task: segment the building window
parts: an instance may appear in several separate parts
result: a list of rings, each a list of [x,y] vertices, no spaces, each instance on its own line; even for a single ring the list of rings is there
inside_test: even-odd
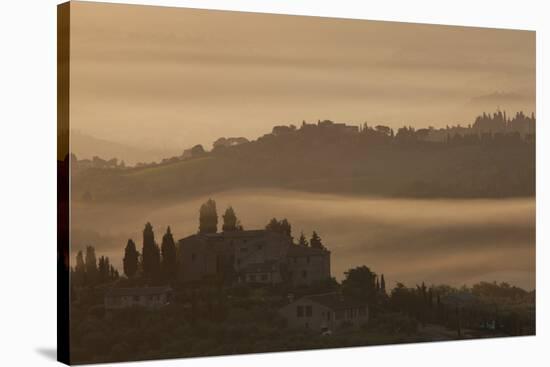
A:
[[[258,244],[257,247],[258,250],[261,250],[263,246],[261,245],[263,244]]]
[[[365,316],[366,314],[366,307],[363,307],[359,308],[359,316]]]
[[[139,302],[139,296],[134,296],[133,298],[134,302]]]
[[[327,311],[327,321],[331,321],[331,315],[332,315],[331,311]]]
[[[310,258],[311,257],[307,256],[306,260],[309,265],[310,262]]]
[[[246,247],[241,247],[240,251],[241,249],[241,252],[247,252],[248,250],[248,248]]]
[[[249,281],[254,282],[256,281],[256,276],[254,274],[250,274],[252,275],[249,275]]]
[[[196,257],[196,254],[194,253],[192,253],[191,257],[192,261],[195,261]]]
[[[307,271],[305,270],[302,271],[302,276],[304,279],[307,278]]]
[[[340,320],[343,319],[344,314],[343,310],[339,310],[335,311],[335,318],[336,320]]]
[[[311,317],[312,315],[312,307],[313,306],[309,305],[305,307],[305,316],[307,317]]]
[[[267,281],[268,277],[267,274],[262,274],[261,276],[261,280],[263,281]]]
[[[304,316],[304,311],[303,306],[297,306],[297,317],[300,318]]]

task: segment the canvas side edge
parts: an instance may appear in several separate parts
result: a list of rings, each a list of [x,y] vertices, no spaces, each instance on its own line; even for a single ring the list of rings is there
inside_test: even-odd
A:
[[[57,361],[70,365],[70,267],[69,263],[70,209],[70,158],[69,139],[70,135],[69,120],[70,54],[70,2],[57,5]]]

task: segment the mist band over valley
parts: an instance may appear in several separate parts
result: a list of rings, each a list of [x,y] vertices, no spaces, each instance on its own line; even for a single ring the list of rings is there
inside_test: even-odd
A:
[[[423,281],[458,285],[502,279],[528,289],[535,288],[534,118],[519,113],[510,117],[500,111],[491,115],[482,114],[471,124],[440,129],[418,129],[403,127],[397,131],[382,125],[360,127],[326,121],[298,126],[278,126],[253,142],[243,138],[218,138],[210,151],[198,145],[180,155],[154,163],[125,166],[117,160],[83,160],[73,157],[73,253],[92,243],[99,251],[109,255],[114,264],[121,264],[123,246],[127,238],[139,238],[142,223],[150,222],[160,234],[169,225],[177,239],[196,233],[198,227],[197,210],[207,198],[214,198],[220,207],[233,206],[246,229],[263,229],[272,217],[287,218],[292,225],[294,238],[313,231],[320,233],[332,252],[332,274],[339,280],[352,264],[368,263],[375,269],[383,269],[389,282],[419,283]]]

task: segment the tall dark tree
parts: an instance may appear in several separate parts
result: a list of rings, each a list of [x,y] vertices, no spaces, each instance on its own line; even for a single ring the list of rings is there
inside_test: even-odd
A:
[[[203,204],[200,209],[199,226],[199,233],[205,234],[206,233],[217,233],[218,218],[216,206],[216,202],[210,198],[208,201]]]
[[[380,285],[382,294],[384,295],[388,294],[386,292],[386,288],[384,274],[381,274]]]
[[[148,222],[145,226],[143,233],[142,263],[143,271],[144,275],[151,278],[158,276],[160,268],[160,250],[158,246],[155,242],[154,236],[154,232],[151,224]]]
[[[317,231],[313,231],[312,236],[309,243],[312,248],[323,249],[324,249],[320,236],[315,232]]]
[[[87,246],[86,249],[85,261],[86,275],[86,281],[88,285],[92,285],[96,283],[97,279],[97,263],[94,246]]]
[[[278,232],[279,232],[279,222],[276,218],[272,218],[266,226],[265,229],[269,231]]]
[[[375,304],[377,291],[375,282],[376,280],[376,273],[372,272],[367,266],[361,266],[359,267],[353,268],[345,272],[345,278],[342,282],[342,289],[345,296],[358,301],[366,302],[370,305]]]
[[[86,266],[85,265],[84,258],[82,250],[79,250],[76,256],[76,264],[74,270],[73,277],[72,281],[77,285],[84,285],[85,281]]]
[[[287,219],[285,218],[281,220],[281,232],[285,235],[289,237],[291,237],[291,226]]]
[[[176,277],[177,267],[176,250],[176,246],[169,225],[166,232],[163,237],[161,246],[162,264],[162,271],[166,281],[174,281]]]
[[[139,254],[136,248],[134,241],[131,239],[129,239],[126,246],[123,261],[123,265],[124,273],[128,278],[132,278],[136,275],[138,268]]]
[[[223,223],[222,230],[225,232],[237,231],[239,229],[239,225],[237,217],[234,210],[230,205],[226,210],[224,215],[223,216]]]
[[[301,234],[299,238],[298,243],[299,246],[308,247],[308,243],[302,231]]]
[[[108,282],[111,278],[111,273],[110,275],[111,267],[110,262],[108,257],[102,256],[99,258],[98,265],[98,280],[101,284],[102,283]]]
[[[111,264],[110,271],[110,278],[111,280],[115,280],[119,278],[119,274],[118,270],[116,270]]]

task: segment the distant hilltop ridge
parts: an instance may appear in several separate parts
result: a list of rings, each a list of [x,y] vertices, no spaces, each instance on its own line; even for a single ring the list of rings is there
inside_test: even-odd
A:
[[[444,142],[455,139],[475,136],[479,138],[488,134],[518,134],[520,139],[528,140],[533,139],[536,132],[536,119],[534,113],[529,116],[520,111],[511,117],[504,111],[498,110],[492,114],[484,113],[476,117],[473,123],[464,126],[460,124],[438,128],[430,127],[416,129],[410,126],[404,126],[395,130],[385,125],[365,123],[358,125],[335,122],[331,120],[319,120],[315,123],[308,123],[304,120],[299,128],[294,124],[274,126],[271,132],[260,137],[256,141],[273,137],[283,137],[293,134],[344,135],[348,136],[359,135],[400,140],[408,140],[432,142]],[[78,159],[78,154],[73,154],[72,159],[79,168],[131,168],[133,165],[127,165],[116,157],[105,159],[95,156],[91,159]],[[202,157],[209,152],[201,145],[197,144],[191,148],[187,149],[180,155],[161,159],[158,163],[154,161],[149,163],[143,162],[138,162],[132,167],[145,167],[158,164],[167,164],[193,158]],[[212,152],[222,151],[229,148],[244,144],[251,143],[246,137],[219,137],[213,144]]]
[[[275,126],[271,132],[251,141],[236,138],[226,139],[209,151],[197,144],[185,154],[153,163],[124,167],[115,159],[107,161],[97,157],[91,160],[71,159],[72,197],[91,202],[167,200],[213,194],[220,191],[250,189],[279,189],[308,192],[350,195],[369,195],[385,197],[446,198],[484,198],[531,197],[535,195],[535,117],[518,113],[510,118],[501,111],[491,115],[483,114],[470,125],[449,127],[440,129],[404,127],[395,130],[383,125],[368,125],[356,126],[324,120],[313,124],[303,122],[301,126]]]

